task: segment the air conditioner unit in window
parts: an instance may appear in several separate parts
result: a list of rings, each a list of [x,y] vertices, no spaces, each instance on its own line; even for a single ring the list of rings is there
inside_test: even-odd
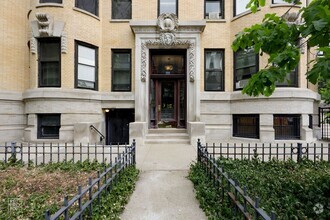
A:
[[[209,19],[220,19],[219,12],[210,12],[209,15]]]
[[[236,83],[236,89],[241,89],[245,86],[246,86],[249,79],[243,79],[237,82]]]

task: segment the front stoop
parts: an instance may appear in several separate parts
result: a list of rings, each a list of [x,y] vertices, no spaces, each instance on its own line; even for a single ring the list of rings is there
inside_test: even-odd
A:
[[[145,144],[165,144],[169,143],[184,144],[190,144],[190,139],[186,129],[182,129],[164,128],[161,128],[157,129],[149,129],[145,139]]]

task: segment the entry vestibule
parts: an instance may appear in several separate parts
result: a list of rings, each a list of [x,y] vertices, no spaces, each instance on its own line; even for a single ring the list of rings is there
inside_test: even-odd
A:
[[[174,49],[160,49],[158,50],[150,50],[150,83],[149,90],[150,88],[149,97],[150,103],[149,107],[150,115],[150,121],[149,128],[186,128],[186,50]]]
[[[200,67],[200,48],[200,34],[204,30],[206,21],[196,21],[190,22],[180,21],[180,25],[176,26],[176,30],[165,30],[160,19],[157,21],[130,21],[130,26],[135,36],[135,81],[134,95],[135,111],[135,122],[130,124],[130,140],[135,139],[140,143],[144,143],[145,137],[149,133],[148,129],[157,127],[186,128],[192,144],[199,138],[203,139],[205,135],[205,128],[204,123],[200,122],[200,74],[196,74]],[[175,64],[167,63],[168,57],[160,55],[171,55],[170,61],[183,59],[181,69]],[[153,62],[151,58],[162,60],[164,64],[153,67]],[[158,103],[156,103],[156,94],[158,94]],[[170,110],[172,101],[174,109]],[[168,120],[169,117],[174,120]],[[154,96],[154,100],[150,99]],[[165,51],[165,54],[160,53]]]

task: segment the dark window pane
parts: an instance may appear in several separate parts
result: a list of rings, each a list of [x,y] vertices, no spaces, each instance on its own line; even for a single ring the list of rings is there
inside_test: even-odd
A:
[[[287,75],[283,82],[276,82],[276,86],[281,87],[298,87],[298,68],[296,68],[288,74]]]
[[[248,49],[244,50],[236,51],[235,56],[235,89],[242,89],[247,83],[248,79],[250,79],[252,75],[258,71],[258,55],[256,55],[252,49]]]
[[[259,115],[233,115],[233,136],[237,137],[254,138],[259,138]]]
[[[131,4],[131,0],[112,0],[112,19],[131,19],[131,12],[132,8]]]
[[[48,38],[43,38],[39,40],[39,86],[42,87],[49,87],[47,86],[53,87],[51,86],[56,87],[60,86],[60,53],[61,55],[60,48],[60,39]]]
[[[223,84],[223,51],[219,50],[206,50],[205,53],[205,91],[220,91],[224,89]]]
[[[301,116],[299,115],[274,115],[274,122],[275,138],[276,140],[287,139],[300,139],[300,120]]]
[[[118,51],[113,51],[112,58],[112,91],[131,91],[131,55],[130,51],[124,51],[126,50],[121,51],[117,50]]]
[[[42,61],[58,61],[59,59],[60,54],[60,50],[59,43],[57,42],[48,42],[50,43],[45,42],[40,45],[41,47],[41,57],[40,57]]]
[[[166,13],[172,13],[177,14],[177,0],[159,0],[159,14]]]
[[[76,0],[76,7],[82,9],[91,13],[98,16],[98,0]]]
[[[60,114],[42,114],[38,115],[38,138],[52,138],[57,139],[59,138],[60,120]]]
[[[56,61],[56,63],[52,62],[42,62],[41,65],[41,81],[42,85],[52,86],[56,86],[59,85],[59,74],[58,76],[59,69],[59,65]]]
[[[62,3],[62,0],[40,0],[40,3]]]

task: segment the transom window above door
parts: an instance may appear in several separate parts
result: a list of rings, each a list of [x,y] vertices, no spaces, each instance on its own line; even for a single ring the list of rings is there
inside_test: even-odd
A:
[[[158,0],[158,16],[163,13],[173,13],[177,15],[178,15],[178,0]]]
[[[168,75],[173,74],[185,74],[185,59],[183,55],[170,55],[162,54],[152,55],[151,66],[151,70],[152,74],[164,74]]]

